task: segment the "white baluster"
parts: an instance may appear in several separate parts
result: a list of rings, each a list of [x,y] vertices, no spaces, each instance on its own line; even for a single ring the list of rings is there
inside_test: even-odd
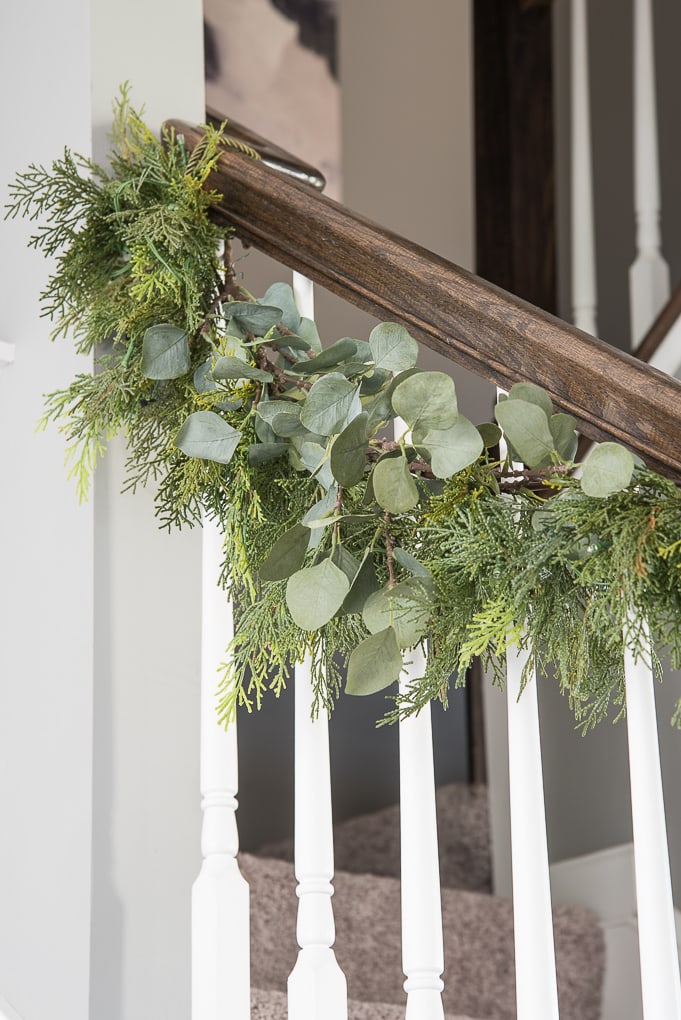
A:
[[[544,800],[536,676],[532,677],[520,696],[522,671],[528,659],[528,651],[512,648],[507,652],[507,681],[510,797],[513,889],[517,1020],[558,1020],[558,1004]]]
[[[192,1020],[250,1020],[250,966],[249,889],[237,865],[238,835],[236,820],[238,777],[236,723],[232,723],[226,731],[218,725],[216,710],[217,669],[233,633],[232,608],[217,583],[221,553],[221,535],[216,523],[205,520],[203,530],[201,708],[201,783],[203,818],[201,845],[203,857],[201,871],[192,889]]]
[[[670,295],[669,268],[661,253],[659,168],[652,7],[652,0],[634,0],[634,171],[636,238],[637,256],[630,270],[630,296],[632,339],[634,346],[641,340]]]
[[[331,902],[334,866],[328,728],[328,719],[323,709],[315,721],[310,718],[313,696],[310,659],[306,659],[295,671],[295,869],[298,900],[297,939],[300,949],[295,966],[288,980],[288,1020],[347,1020],[347,985],[332,948],[335,940],[335,928]]]
[[[586,0],[572,0],[571,47],[572,116],[571,121],[572,180],[571,211],[572,235],[572,285],[573,321],[577,327],[592,335],[597,335],[597,296],[594,227],[591,133]]]
[[[429,704],[419,714],[400,721],[400,777],[402,952],[403,970],[407,979],[404,985],[407,996],[406,1020],[444,1020],[442,999],[444,959],[431,719]],[[400,681],[400,693],[406,693],[411,682],[422,675],[425,664],[423,651],[419,647],[406,653],[413,662],[405,670]]]
[[[643,1012],[645,1020],[681,1020],[681,989],[661,774],[650,645],[646,634],[646,649],[643,658],[636,658],[628,647],[625,652],[625,678],[637,902]]]

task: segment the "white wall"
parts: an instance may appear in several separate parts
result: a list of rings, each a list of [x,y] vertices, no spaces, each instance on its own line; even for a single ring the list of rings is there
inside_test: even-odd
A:
[[[77,507],[73,484],[65,479],[63,441],[54,429],[36,435],[43,393],[66,385],[77,371],[87,371],[87,362],[72,355],[68,343],[49,344],[49,323],[39,318],[37,300],[49,268],[43,258],[25,247],[30,225],[18,221],[0,224],[0,338],[17,346],[14,366],[0,370],[0,916],[0,995],[26,1020],[86,1020],[88,1014],[91,840],[93,507]],[[86,0],[64,0],[57,5],[42,4],[38,20],[34,5],[13,4],[0,32],[0,83],[4,138],[0,151],[0,203],[5,204],[9,180],[31,161],[47,162],[60,155],[66,140],[86,155],[90,149],[88,6]]]
[[[200,864],[199,785],[198,781],[200,532],[168,533],[158,530],[151,491],[121,496],[124,473],[124,441],[116,439],[98,472],[95,496],[95,626],[92,971],[90,1014],[96,1020],[186,1019],[189,1015],[190,929],[190,889]],[[169,5],[161,0],[119,0],[113,4],[93,0],[92,37],[94,146],[100,159],[105,153],[112,101],[122,80],[130,80],[133,104],[145,106],[145,119],[156,130],[168,116],[199,123],[204,117],[202,10],[200,0]]]

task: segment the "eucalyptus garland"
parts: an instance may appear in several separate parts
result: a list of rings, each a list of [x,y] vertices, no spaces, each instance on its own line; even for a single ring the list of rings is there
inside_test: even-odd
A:
[[[400,324],[382,323],[364,340],[344,337],[323,348],[314,322],[300,315],[290,286],[277,282],[258,300],[245,290],[230,259],[229,233],[210,218],[219,197],[205,187],[227,135],[207,127],[202,145],[187,153],[182,138],[167,130],[158,141],[123,95],[116,106],[110,162],[107,169],[67,151],[49,168],[31,166],[13,185],[8,213],[41,219],[31,243],[56,261],[42,301],[57,336],[73,336],[79,351],[94,354],[95,368],[47,398],[45,422],[58,421],[68,440],[68,455],[81,495],[108,438],[122,430],[128,438],[127,489],[155,481],[157,515],[162,526],[192,525],[216,517],[224,533],[223,585],[237,606],[238,626],[221,675],[219,713],[227,723],[240,706],[259,706],[267,690],[282,691],[296,662],[311,654],[316,706],[333,704],[344,682],[347,694],[366,695],[385,690],[397,703],[389,717],[416,711],[433,697],[446,702],[450,683],[461,683],[473,658],[480,655],[502,683],[504,653],[511,644],[530,648],[530,664],[556,677],[583,727],[604,717],[611,699],[623,706],[623,629],[630,615],[641,623],[628,631],[633,650],[645,653],[644,621],[675,667],[681,665],[681,497],[678,489],[616,443],[599,444],[575,477],[576,421],[555,411],[546,392],[531,384],[517,383],[495,408],[495,422],[475,424],[459,413],[454,382],[447,374],[417,369],[418,344]],[[405,696],[398,698],[394,686],[413,647],[428,640],[427,668]]]

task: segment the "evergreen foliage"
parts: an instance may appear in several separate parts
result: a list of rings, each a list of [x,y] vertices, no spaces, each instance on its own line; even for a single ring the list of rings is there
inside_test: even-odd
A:
[[[331,708],[342,687],[342,663],[348,666],[347,693],[364,695],[392,689],[412,646],[428,639],[428,668],[387,718],[419,710],[431,697],[445,701],[452,676],[460,683],[473,657],[482,656],[502,683],[504,650],[515,643],[531,649],[530,665],[557,678],[583,728],[603,718],[611,701],[623,706],[623,632],[636,654],[648,655],[645,625],[676,666],[681,666],[681,494],[673,483],[658,476],[616,443],[602,443],[585,463],[581,481],[573,473],[577,440],[574,419],[554,410],[547,394],[531,384],[518,383],[494,410],[497,423],[474,424],[459,413],[452,378],[416,368],[418,346],[400,324],[381,323],[365,341],[344,337],[322,350],[315,324],[299,315],[290,286],[276,283],[257,301],[236,282],[227,233],[209,217],[218,197],[205,188],[227,136],[208,127],[202,144],[191,153],[171,131],[157,140],[130,106],[125,89],[116,107],[111,160],[107,169],[67,152],[48,169],[33,166],[16,179],[7,215],[28,215],[40,221],[32,243],[56,261],[42,300],[57,337],[71,336],[81,352],[94,354],[95,369],[47,398],[45,421],[58,421],[66,434],[72,470],[82,495],[107,439],[122,429],[128,438],[127,488],[155,482],[158,519],[166,527],[199,523],[203,516],[219,519],[224,535],[223,585],[237,607],[237,630],[221,675],[219,715],[226,724],[239,707],[259,707],[267,691],[281,692],[296,661],[311,654],[316,707]]]

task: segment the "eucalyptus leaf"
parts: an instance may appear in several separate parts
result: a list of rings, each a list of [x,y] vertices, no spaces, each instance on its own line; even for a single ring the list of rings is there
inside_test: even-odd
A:
[[[358,394],[358,387],[339,374],[333,373],[321,378],[314,383],[301,410],[301,423],[312,432],[328,436],[340,431]]]
[[[459,415],[454,424],[446,429],[430,429],[424,437],[423,444],[429,452],[432,471],[439,478],[447,478],[469,466],[477,460],[484,448],[483,440],[477,428],[464,416]]]
[[[398,564],[415,576],[425,578],[432,580],[432,576],[428,568],[417,559],[401,547],[395,547],[393,551],[394,558]]]
[[[309,431],[301,424],[299,418],[289,414],[284,415],[277,415],[272,421],[272,429],[276,435],[287,438],[296,437],[304,437]]]
[[[403,667],[403,661],[394,629],[388,626],[387,628],[363,640],[352,652],[348,662],[348,674],[345,692],[349,695],[364,696],[379,692],[398,680]]]
[[[343,338],[331,345],[313,358],[301,361],[290,367],[290,372],[305,375],[314,375],[336,367],[342,362],[353,356],[356,351],[356,342],[349,338]]]
[[[430,606],[426,598],[424,586],[402,582],[391,587],[385,587],[376,592],[367,599],[362,615],[366,627],[373,634],[381,631],[391,625],[395,631],[398,644],[401,648],[413,647],[420,639],[426,631],[430,614]]]
[[[556,447],[546,414],[541,407],[521,399],[510,399],[502,403],[498,403],[495,408],[495,415],[506,436],[522,461],[532,469],[545,464]]]
[[[179,378],[188,372],[190,367],[190,358],[188,337],[185,330],[168,323],[160,323],[148,328],[143,336],[142,369],[143,373],[148,379],[165,380]]]
[[[501,429],[495,423],[485,422],[476,426],[482,438],[485,449],[489,449],[498,445],[502,435]]]
[[[343,604],[343,611],[347,613],[361,613],[369,596],[379,589],[379,583],[374,564],[373,555],[370,550],[367,550],[351,583],[350,590]]]
[[[257,415],[272,425],[274,418],[280,415],[289,415],[294,416],[298,421],[300,418],[300,406],[299,404],[280,399],[273,400],[265,399],[261,399],[257,406]]]
[[[322,348],[317,328],[315,323],[312,319],[305,317],[301,317],[296,333],[302,340],[306,342],[308,348],[316,352],[321,352]]]
[[[405,420],[412,429],[420,426],[435,429],[445,429],[454,425],[458,417],[455,386],[451,377],[441,372],[420,372],[410,376],[396,386],[392,395],[392,404],[396,413]]]
[[[404,456],[394,458],[383,458],[375,466],[372,473],[373,490],[374,496],[379,505],[391,513],[405,513],[417,505],[419,497],[417,488]]]
[[[218,388],[211,376],[212,366],[212,358],[210,358],[197,367],[193,376],[193,384],[197,393],[202,394],[214,391]]]
[[[254,427],[256,435],[261,444],[268,444],[275,443],[277,439],[276,435],[269,423],[256,415],[254,422]]]
[[[288,283],[276,282],[269,287],[262,298],[258,300],[258,304],[265,306],[275,306],[281,310],[280,317],[276,324],[280,323],[287,329],[297,334],[301,317],[297,307],[292,287]]]
[[[360,568],[360,563],[349,551],[342,543],[334,548],[331,554],[331,559],[333,563],[341,569],[348,579],[349,585],[351,586]]]
[[[578,448],[578,438],[576,430],[577,423],[574,417],[565,413],[558,413],[551,416],[549,423],[551,433],[555,444],[555,448],[562,460],[567,461],[573,460]]]
[[[400,372],[414,367],[418,357],[419,349],[418,344],[411,336],[404,326],[394,323],[386,322],[380,324],[373,329],[369,337],[369,343],[376,368],[396,372]]]
[[[278,539],[261,565],[259,571],[260,580],[271,582],[288,578],[300,570],[305,558],[311,535],[310,529],[301,524],[296,524]]]
[[[308,510],[303,518],[303,524],[311,528],[310,548],[313,549],[319,545],[324,535],[324,528],[318,526],[318,522],[323,521],[324,519],[333,515],[337,500],[337,488],[333,485],[325,495]]]
[[[336,439],[331,450],[330,464],[332,473],[337,482],[344,486],[353,486],[362,480],[365,471],[368,428],[368,417],[367,413],[360,413],[340,434]]]
[[[248,461],[250,466],[257,466],[279,458],[287,452],[287,446],[282,443],[277,443],[262,442],[249,446],[248,455]]]
[[[289,578],[286,590],[286,601],[293,620],[301,629],[310,631],[317,630],[332,619],[341,607],[350,587],[347,575],[328,558],[317,565],[300,570]]]
[[[541,408],[549,420],[553,412],[553,405],[550,397],[542,388],[534,384],[521,382],[513,385],[509,391],[507,397],[509,400],[518,399],[531,403]]]
[[[183,424],[175,440],[175,446],[188,456],[225,464],[229,463],[241,439],[241,433],[234,429],[221,417],[213,411],[199,411],[190,415]]]
[[[222,306],[225,318],[234,320],[241,329],[259,336],[263,336],[281,321],[282,313],[282,308],[262,304],[257,302],[244,302],[234,301]]]
[[[387,370],[374,368],[373,370],[364,375],[361,381],[360,391],[363,396],[370,396],[376,394],[386,383],[390,378],[390,374]]]
[[[588,496],[605,497],[627,488],[631,481],[635,465],[634,459],[630,451],[617,443],[609,442],[597,444],[582,467],[581,488]]]
[[[234,356],[229,355],[220,357],[216,360],[212,370],[212,378],[219,381],[246,379],[267,382],[272,382],[274,377],[271,373],[257,367]]]

